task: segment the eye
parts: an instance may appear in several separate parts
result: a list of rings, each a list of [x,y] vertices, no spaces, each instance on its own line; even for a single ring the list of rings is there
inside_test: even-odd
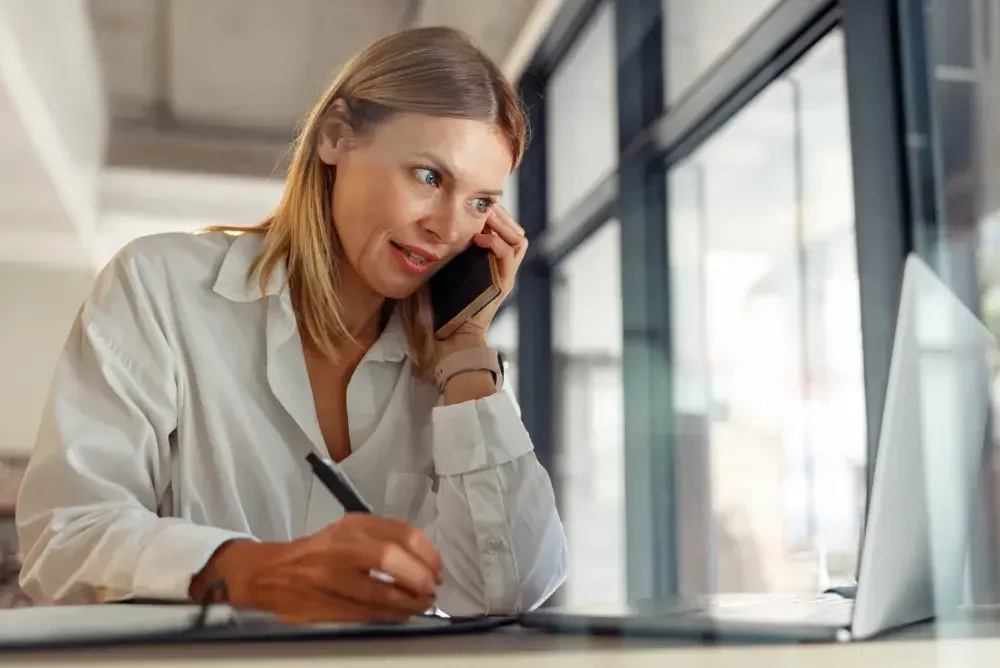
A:
[[[485,213],[495,204],[495,200],[492,198],[476,198],[472,200],[473,206],[478,213]]]
[[[414,169],[414,173],[420,182],[433,187],[439,187],[441,183],[440,175],[435,171],[431,169],[422,167],[418,167]]]

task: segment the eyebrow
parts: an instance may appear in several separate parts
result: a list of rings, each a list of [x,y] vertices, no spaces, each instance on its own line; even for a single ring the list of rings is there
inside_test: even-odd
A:
[[[449,166],[447,162],[432,152],[424,151],[416,153],[416,155],[430,162],[433,166],[444,174],[448,178],[453,181],[457,181],[455,171]],[[482,194],[500,198],[503,194],[503,190],[494,190],[487,189],[478,191]]]

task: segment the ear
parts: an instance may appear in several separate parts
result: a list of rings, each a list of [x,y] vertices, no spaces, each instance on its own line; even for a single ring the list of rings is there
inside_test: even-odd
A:
[[[346,151],[351,137],[351,132],[348,120],[348,109],[344,100],[339,99],[334,101],[320,122],[318,131],[317,148],[320,159],[327,165],[336,165]]]

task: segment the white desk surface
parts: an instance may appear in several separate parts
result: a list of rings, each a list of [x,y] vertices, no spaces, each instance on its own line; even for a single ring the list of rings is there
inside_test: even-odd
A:
[[[665,641],[553,636],[511,628],[484,635],[367,641],[213,645],[185,645],[82,650],[60,653],[0,654],[2,668],[39,668],[45,666],[111,666],[116,668],[213,666],[217,668],[304,667],[376,666],[383,668],[528,668],[534,666],[554,668],[778,668],[805,666],[813,668],[954,668],[1000,666],[1000,611],[988,617],[951,624],[916,627],[881,640],[850,644],[810,645],[738,645],[706,646]]]

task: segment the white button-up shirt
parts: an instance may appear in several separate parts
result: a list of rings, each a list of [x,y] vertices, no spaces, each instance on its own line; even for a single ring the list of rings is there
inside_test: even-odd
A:
[[[133,598],[185,599],[191,578],[223,542],[233,538],[286,542],[314,532],[341,517],[344,510],[312,473],[305,456],[312,451],[327,457],[283,271],[277,271],[264,291],[246,275],[261,240],[257,234],[161,234],[133,241],[104,269],[75,321],[57,368],[35,447],[17,503],[17,521],[23,564],[20,584],[35,600],[71,603]],[[506,613],[532,608],[545,600],[566,579],[567,549],[549,477],[540,464],[509,392],[445,407],[434,384],[416,376],[400,320],[395,314],[352,376],[346,394],[352,453],[337,466],[376,513],[420,526],[441,552],[446,574],[436,605],[449,614]]]

